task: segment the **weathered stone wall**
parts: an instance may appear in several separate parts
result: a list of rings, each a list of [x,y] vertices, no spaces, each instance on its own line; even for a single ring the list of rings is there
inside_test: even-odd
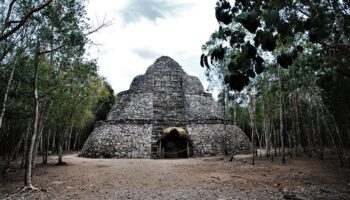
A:
[[[167,71],[163,69],[161,71],[153,72],[153,113],[154,119],[174,120],[178,120],[183,117],[184,111],[184,94],[182,84],[182,75],[177,71]]]
[[[93,157],[91,158],[101,157],[112,158],[110,157],[123,158],[141,158],[150,157],[151,151],[151,140],[152,124],[122,124],[112,125],[107,123],[95,128],[87,140],[80,154],[85,157]]]
[[[141,91],[145,92],[148,91],[152,91],[152,78],[151,80],[150,76],[144,75],[137,75],[133,80],[130,86],[130,89],[128,90],[135,91]]]
[[[202,92],[204,93],[194,94],[185,94],[185,113],[187,117],[188,120],[209,119],[223,119],[223,115],[222,108],[218,106],[217,102],[215,102],[212,98],[210,94],[206,93]]]
[[[166,56],[163,56],[159,58],[150,66],[149,66],[146,72],[146,75],[150,74],[153,75],[157,74],[162,71],[170,71],[185,75],[186,74],[180,65],[175,61],[171,58]]]
[[[153,94],[144,92],[141,93],[126,91],[118,94],[117,102],[113,107],[110,112],[107,118],[107,120],[130,119],[149,119],[153,117],[153,103],[152,98]]]
[[[212,155],[221,155],[234,152],[237,153],[246,153],[250,151],[250,143],[248,139],[244,133],[241,129],[233,125],[226,125],[226,133],[224,124],[200,124],[196,123],[187,125],[186,128],[193,142],[193,152],[195,156]]]
[[[240,153],[247,153],[251,152],[251,143],[249,139],[245,134],[239,127],[232,125],[227,125],[226,128],[226,134],[225,139],[226,137],[225,143],[226,141],[226,147],[230,153],[234,152],[235,154]]]
[[[200,81],[197,77],[186,75],[184,75],[183,78],[183,89],[184,93],[189,94],[193,94],[200,93],[204,92],[204,89]]]
[[[193,142],[193,153],[195,156],[212,155],[221,155],[223,152],[222,143],[223,145],[223,140],[222,136],[223,128],[222,124],[190,124],[186,126],[187,131]]]

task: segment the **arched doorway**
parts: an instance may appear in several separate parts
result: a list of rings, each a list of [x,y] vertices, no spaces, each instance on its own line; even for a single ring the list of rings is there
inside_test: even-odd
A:
[[[170,127],[172,128],[163,129],[163,134],[159,140],[158,143],[159,147],[158,150],[159,158],[187,158],[191,156],[192,154],[192,141],[189,136],[183,128]]]

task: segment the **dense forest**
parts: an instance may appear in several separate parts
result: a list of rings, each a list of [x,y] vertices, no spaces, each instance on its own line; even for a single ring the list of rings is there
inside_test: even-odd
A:
[[[96,27],[91,27],[86,16],[85,5],[80,1],[54,1],[50,0],[43,2],[35,3],[31,1],[1,1],[1,20],[2,24],[0,34],[0,92],[1,96],[0,133],[0,151],[4,160],[7,160],[7,168],[11,166],[11,161],[22,158],[22,165],[26,170],[25,186],[31,188],[31,168],[35,166],[36,156],[41,155],[45,164],[49,154],[58,153],[58,164],[63,164],[62,155],[64,150],[79,150],[83,142],[91,131],[95,120],[105,119],[107,114],[115,99],[111,86],[97,73],[98,67],[95,60],[86,57],[86,48],[93,43],[88,39],[88,35],[92,34],[107,25],[103,23]]]
[[[202,46],[201,66],[207,68],[206,73],[212,88],[220,88],[219,101],[226,109],[228,120],[232,123],[236,123],[249,134],[256,148],[264,148],[267,157],[281,154],[283,163],[286,155],[301,157],[305,152],[311,157],[324,158],[325,154],[337,155],[341,165],[349,166],[348,149],[350,142],[350,95],[350,43],[350,6],[348,1],[272,1],[260,1],[236,0],[232,6],[228,0],[218,0],[216,7],[216,17],[219,23],[219,29],[211,35],[210,40]]]

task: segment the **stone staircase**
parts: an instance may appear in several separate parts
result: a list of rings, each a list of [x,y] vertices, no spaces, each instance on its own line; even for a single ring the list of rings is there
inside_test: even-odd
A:
[[[159,158],[158,151],[159,153],[159,147],[157,143],[162,133],[163,129],[161,126],[157,125],[153,125],[153,128],[151,138],[152,142],[151,147],[151,158],[155,158],[153,159]]]

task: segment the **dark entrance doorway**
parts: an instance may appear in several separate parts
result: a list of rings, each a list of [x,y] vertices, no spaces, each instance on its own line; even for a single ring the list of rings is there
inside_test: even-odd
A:
[[[163,131],[163,134],[159,141],[159,158],[187,158],[191,156],[192,144],[192,142],[190,138],[186,132],[183,128],[168,128]]]

